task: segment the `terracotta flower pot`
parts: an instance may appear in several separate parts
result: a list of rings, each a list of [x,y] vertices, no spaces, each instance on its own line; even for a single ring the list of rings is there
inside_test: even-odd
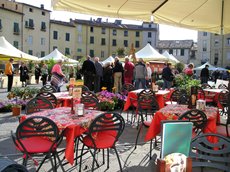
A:
[[[12,107],[12,115],[15,116],[19,116],[21,113],[21,107]]]

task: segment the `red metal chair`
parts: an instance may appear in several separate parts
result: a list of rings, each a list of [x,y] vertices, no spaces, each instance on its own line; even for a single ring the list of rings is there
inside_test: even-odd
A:
[[[57,152],[57,148],[60,143],[62,140],[62,135],[59,130],[57,126],[53,121],[48,118],[40,116],[33,116],[26,119],[20,123],[16,130],[15,134],[12,133],[12,138],[16,147],[16,149],[23,153],[23,165],[26,166],[27,164],[28,159],[29,159],[35,156],[43,156],[43,159],[40,164],[36,171],[39,171],[44,162],[48,159],[50,160],[52,167],[52,171],[57,171],[57,163],[56,158],[58,159],[59,165],[61,168],[63,172],[64,170],[62,164]],[[54,158],[54,163],[53,161]]]
[[[123,118],[120,114],[113,112],[115,113],[104,113],[95,118],[93,122],[90,125],[85,137],[83,137],[82,141],[83,145],[81,151],[81,155],[85,154],[84,151],[86,146],[89,149],[93,149],[94,151],[93,152],[90,150],[91,153],[93,158],[92,167],[91,171],[94,171],[94,167],[95,161],[97,164],[96,158],[96,154],[98,150],[103,150],[107,149],[107,170],[109,167],[109,149],[114,149],[115,152],[117,157],[120,169],[121,172],[122,170],[121,163],[119,157],[116,147],[116,143],[121,135],[123,131],[125,126],[125,122]],[[82,155],[81,157],[80,162],[80,168],[81,170],[82,159]]]

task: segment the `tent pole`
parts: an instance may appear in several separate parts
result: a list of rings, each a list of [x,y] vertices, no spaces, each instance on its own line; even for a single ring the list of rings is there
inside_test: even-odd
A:
[[[224,30],[223,26],[224,28],[223,24],[224,14],[224,0],[222,0],[222,5],[221,9],[222,7],[221,12],[221,33],[222,43],[222,47],[221,52],[222,50],[221,55],[221,65],[223,68],[224,62],[224,33],[223,28]]]

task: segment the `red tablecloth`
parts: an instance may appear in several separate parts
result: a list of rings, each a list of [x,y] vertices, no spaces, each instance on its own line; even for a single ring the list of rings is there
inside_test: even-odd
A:
[[[62,101],[62,106],[65,107],[71,107],[71,102],[72,96],[69,96],[69,92],[59,92],[55,93],[52,93],[55,95],[57,99]]]
[[[127,100],[125,103],[124,108],[124,109],[122,110],[127,111],[132,104],[134,106],[137,107],[137,101],[138,93],[139,93],[144,89],[139,89],[137,90],[131,91],[128,93]],[[165,101],[164,96],[165,96],[171,92],[167,90],[159,90],[159,91],[155,93],[157,102],[158,102],[159,106],[159,108],[163,108],[165,105]]]
[[[214,98],[214,102],[216,103],[218,108],[221,109],[223,108],[221,104],[219,103],[218,98],[220,92],[222,91],[226,91],[226,89],[218,89],[212,88],[214,89],[204,89],[205,92],[209,94],[209,93],[214,94],[215,94]]]
[[[171,104],[173,105],[168,105],[165,107],[156,112],[149,128],[147,132],[145,137],[145,141],[148,141],[154,138],[160,133],[161,129],[161,121],[164,120],[177,120],[180,115],[189,110],[187,106],[188,105],[175,105]],[[208,120],[206,125],[204,129],[204,133],[216,133],[216,123],[219,122],[220,118],[218,108],[212,107],[206,107],[206,110],[204,111],[207,116]]]
[[[77,117],[73,114],[71,114],[71,108],[67,107],[59,107],[61,108],[57,108],[43,111],[35,113],[29,116],[43,116],[47,117],[51,119],[56,123],[60,130],[66,129],[64,134],[66,138],[66,144],[65,157],[71,165],[74,161],[74,142],[75,138],[79,136],[86,131],[90,124],[94,118],[104,112],[100,111],[92,110],[85,110],[85,115],[82,117]]]

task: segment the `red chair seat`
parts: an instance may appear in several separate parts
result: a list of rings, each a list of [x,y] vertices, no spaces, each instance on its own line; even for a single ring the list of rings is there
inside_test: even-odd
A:
[[[105,132],[103,133],[99,133],[95,136],[96,138],[94,139],[96,146],[97,149],[101,149],[110,148],[115,144],[113,143],[117,140],[116,139],[113,135],[109,134],[107,133],[109,132]],[[85,136],[87,137],[84,137],[83,142],[86,146],[93,148],[94,148],[94,145],[92,141],[89,136]]]
[[[42,153],[49,152],[51,147],[53,143],[53,141],[47,139],[42,137],[30,137],[32,138],[27,138],[22,140],[22,139],[20,140],[25,147],[28,153]],[[20,151],[21,151],[25,150],[21,147],[19,142],[17,140],[18,145],[17,149]],[[56,149],[56,145],[55,144],[53,148],[54,150]]]
[[[226,126],[222,125],[218,125],[216,128],[217,135],[218,134],[219,134],[227,137]],[[228,128],[229,130],[229,134],[230,132],[230,128]]]

